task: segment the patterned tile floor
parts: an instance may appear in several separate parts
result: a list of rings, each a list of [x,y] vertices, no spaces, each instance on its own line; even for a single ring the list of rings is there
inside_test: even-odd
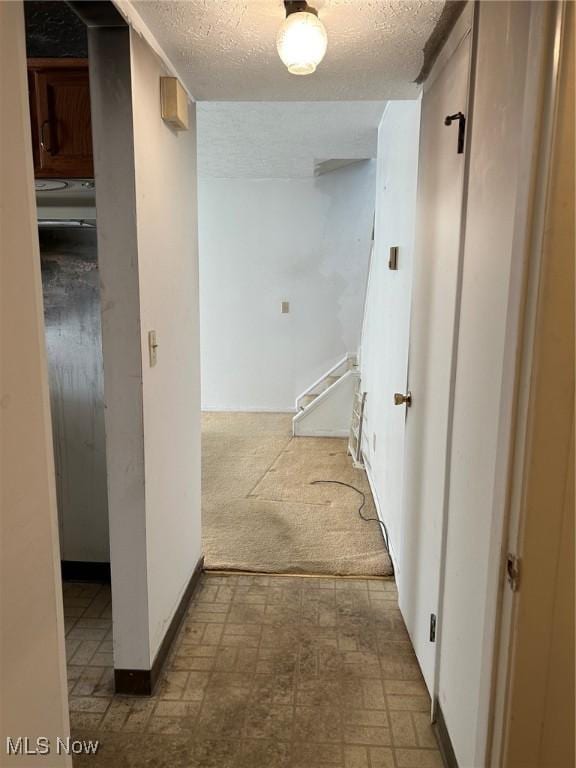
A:
[[[113,695],[109,587],[94,585],[64,584],[71,719],[74,736],[100,739],[98,755],[75,758],[74,766],[125,768],[438,768],[442,763],[428,719],[430,702],[399,609],[393,580],[373,580],[204,574],[168,661],[162,680],[153,698],[137,698]]]

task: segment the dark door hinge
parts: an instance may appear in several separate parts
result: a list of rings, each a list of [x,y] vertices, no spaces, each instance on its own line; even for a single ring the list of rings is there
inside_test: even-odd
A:
[[[444,123],[446,126],[450,126],[454,120],[458,120],[459,124],[458,134],[457,151],[458,155],[464,153],[465,141],[465,134],[466,118],[462,112],[459,112],[445,117]]]
[[[518,591],[520,579],[520,558],[509,552],[506,557],[506,578],[511,590],[514,592]]]
[[[429,636],[430,642],[435,642],[436,638],[436,615],[431,613],[430,618],[430,631]]]

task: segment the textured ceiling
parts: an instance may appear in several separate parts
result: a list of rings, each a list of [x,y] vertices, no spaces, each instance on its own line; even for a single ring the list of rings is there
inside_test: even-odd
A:
[[[283,0],[135,0],[133,4],[153,33],[197,100],[238,101],[379,100],[414,97],[419,89],[414,83],[423,62],[423,48],[441,14],[445,2],[438,0],[316,0],[310,3],[317,8],[328,33],[328,52],[314,75],[300,77],[289,74],[278,57],[275,46],[276,33],[284,15]]]
[[[297,178],[313,176],[318,162],[334,159],[368,159],[376,156],[378,126],[385,104],[371,101],[353,102],[202,102],[197,105],[198,125],[198,166],[200,176],[208,177]]]

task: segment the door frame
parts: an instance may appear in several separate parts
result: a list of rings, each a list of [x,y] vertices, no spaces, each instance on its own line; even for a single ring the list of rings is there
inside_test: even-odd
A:
[[[440,654],[442,631],[442,603],[444,595],[445,570],[448,524],[448,512],[450,461],[457,362],[458,335],[461,305],[464,251],[469,177],[474,78],[477,41],[477,1],[467,4],[455,24],[440,52],[423,87],[423,99],[459,48],[470,35],[470,51],[468,64],[465,111],[466,115],[466,127],[462,177],[462,187],[459,211],[458,238],[451,348],[446,431],[446,440],[443,446],[444,463],[443,472],[443,484],[440,508],[440,520],[438,590],[436,594],[436,611],[437,621],[430,694],[431,700],[430,716],[433,723],[436,719],[439,681]],[[410,366],[411,350],[409,350],[408,363],[408,388],[410,388]],[[404,463],[407,463],[406,451],[407,445],[405,440],[404,450],[405,454]],[[412,308],[410,324],[413,323]],[[403,481],[405,487],[406,476]]]
[[[456,282],[454,325],[452,347],[447,428],[447,438],[445,456],[443,497],[441,529],[436,636],[434,660],[433,685],[431,693],[431,721],[436,722],[438,709],[442,631],[443,608],[445,589],[447,545],[449,514],[450,478],[456,378],[457,373],[458,351],[465,244],[472,133],[475,79],[478,36],[478,0],[470,6],[470,20],[467,20],[467,8],[463,12],[455,27],[457,31],[459,22],[470,29],[463,29],[448,56],[457,48],[468,34],[470,35],[470,54],[468,74],[468,88],[466,112],[466,126],[460,219],[458,258],[458,268]]]
[[[531,21],[523,125],[520,177],[526,182],[518,197],[514,229],[515,273],[511,275],[510,301],[506,334],[506,357],[510,360],[503,383],[503,425],[498,451],[499,464],[504,463],[501,492],[505,508],[496,556],[500,567],[494,576],[498,592],[495,630],[490,649],[494,653],[490,681],[490,713],[487,740],[487,764],[500,765],[504,755],[506,729],[511,715],[509,698],[514,660],[512,647],[518,618],[518,594],[507,586],[505,569],[507,551],[519,556],[522,552],[522,532],[525,521],[525,496],[534,387],[535,360],[534,351],[540,330],[537,317],[540,279],[544,264],[543,247],[556,120],[562,39],[566,22],[566,8],[563,2],[540,5]]]

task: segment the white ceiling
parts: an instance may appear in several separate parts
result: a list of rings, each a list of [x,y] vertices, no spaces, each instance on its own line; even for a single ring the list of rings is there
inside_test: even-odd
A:
[[[324,60],[313,75],[300,77],[289,74],[277,55],[275,44],[277,30],[285,16],[283,0],[134,0],[134,5],[197,100],[236,101],[382,100],[415,97],[419,89],[414,83],[423,62],[422,50],[443,9],[444,0],[311,0],[328,31],[328,50]]]
[[[377,131],[385,103],[369,101],[355,102],[202,102],[197,105],[198,133],[198,166],[200,176],[208,177],[297,178],[313,176],[316,163],[336,158],[350,160],[376,157]]]

